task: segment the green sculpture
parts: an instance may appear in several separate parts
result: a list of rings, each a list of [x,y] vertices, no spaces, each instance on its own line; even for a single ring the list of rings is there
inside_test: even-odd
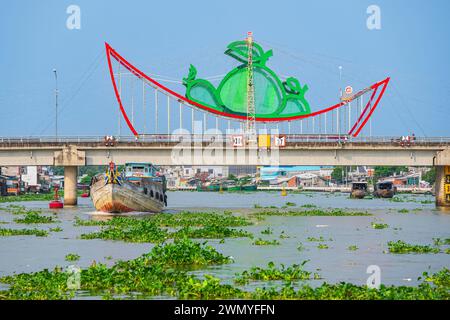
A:
[[[253,69],[256,118],[281,118],[310,114],[310,105],[304,97],[308,89],[307,85],[301,86],[300,82],[294,77],[287,78],[284,82],[265,64],[273,54],[272,50],[265,52],[260,45],[253,42]],[[183,83],[186,87],[186,97],[191,100],[215,110],[233,115],[246,115],[247,109],[247,77],[248,47],[246,41],[237,41],[228,45],[225,54],[239,61],[241,64],[229,72],[222,80],[217,88],[207,80],[197,78],[197,69],[191,64],[187,78],[183,78]]]

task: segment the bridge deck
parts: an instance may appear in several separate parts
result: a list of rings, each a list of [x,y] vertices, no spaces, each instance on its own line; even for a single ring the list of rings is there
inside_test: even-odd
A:
[[[402,142],[399,137],[375,137],[351,138],[345,135],[282,135],[286,137],[286,147],[291,148],[301,147],[314,148],[319,147],[329,148],[346,146],[351,147],[384,147],[419,148],[430,148],[435,149],[445,148],[450,146],[450,137],[437,137],[417,138],[411,142]],[[201,144],[205,146],[213,142],[217,143],[222,142],[227,146],[232,146],[232,136],[218,135],[219,136],[207,135],[143,135],[137,139],[133,137],[117,137],[113,147],[172,147],[183,141],[185,144],[191,142],[192,146]],[[75,145],[81,148],[90,148],[105,147],[105,142],[104,137],[96,136],[92,137],[87,137],[0,137],[0,148],[10,148],[14,147],[25,148],[29,147],[36,148],[52,148],[59,149],[67,145]]]

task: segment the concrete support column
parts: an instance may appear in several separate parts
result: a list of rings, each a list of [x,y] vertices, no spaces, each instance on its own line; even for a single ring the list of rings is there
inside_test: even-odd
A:
[[[436,166],[436,181],[435,185],[436,203],[436,207],[443,207],[450,208],[450,166]]]
[[[64,204],[67,205],[77,205],[77,166],[65,166],[64,169]]]

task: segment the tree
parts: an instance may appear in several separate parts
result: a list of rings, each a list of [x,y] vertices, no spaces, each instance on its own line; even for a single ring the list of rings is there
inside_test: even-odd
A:
[[[434,184],[436,180],[436,170],[434,167],[422,175],[422,179],[427,182],[431,184]]]
[[[343,167],[339,166],[338,166],[334,168],[331,174],[331,178],[337,182],[342,182],[343,180]]]
[[[404,172],[408,172],[408,168],[404,166],[377,166],[374,168],[375,170],[374,176],[376,180],[380,178],[388,177],[392,176],[396,173]]]
[[[86,176],[84,176],[80,181],[81,184],[88,185],[90,184],[92,177],[88,175]]]

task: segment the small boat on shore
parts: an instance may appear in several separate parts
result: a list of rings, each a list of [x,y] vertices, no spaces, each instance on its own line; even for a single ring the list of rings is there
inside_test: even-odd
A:
[[[207,191],[212,192],[229,191],[233,192],[242,191],[256,191],[257,187],[256,183],[252,183],[240,184],[238,182],[230,181],[210,181],[212,182],[201,183],[197,185],[197,191]]]
[[[368,186],[367,182],[354,182],[352,183],[351,192],[351,198],[361,199],[365,197],[368,193]]]
[[[241,186],[241,190],[244,191],[257,191],[257,184],[255,183],[247,183],[249,184],[244,184]]]
[[[373,195],[376,197],[385,198],[393,198],[396,192],[396,187],[394,187],[392,182],[378,182],[374,187],[374,191]]]
[[[161,175],[156,167],[149,163],[126,163],[124,172],[119,173],[117,166],[111,162],[105,174],[98,174],[92,178],[90,189],[90,194],[96,210],[111,213],[122,213],[135,211],[140,212],[160,213],[167,204],[166,185],[165,177]]]

